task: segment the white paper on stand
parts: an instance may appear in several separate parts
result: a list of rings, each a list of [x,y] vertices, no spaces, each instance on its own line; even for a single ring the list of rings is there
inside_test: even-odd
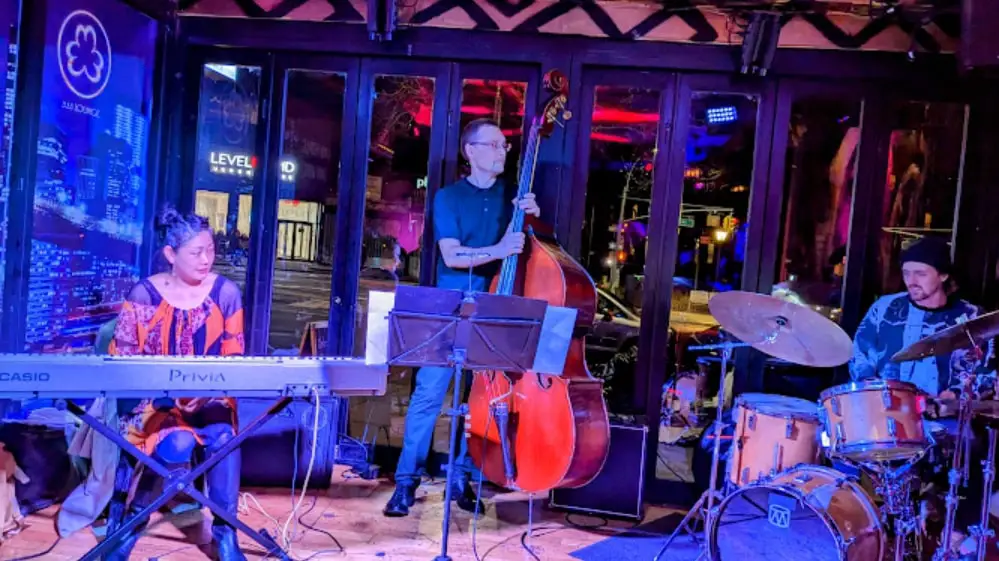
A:
[[[544,318],[534,363],[532,370],[537,373],[559,375],[563,373],[566,359],[573,332],[578,311],[572,308],[548,306]]]
[[[389,356],[388,350],[389,342],[389,313],[394,308],[395,292],[370,291],[368,295],[368,315],[367,322],[365,364],[386,364]]]

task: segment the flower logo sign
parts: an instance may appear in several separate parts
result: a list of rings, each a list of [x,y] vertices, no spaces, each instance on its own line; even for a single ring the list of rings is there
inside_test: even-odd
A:
[[[112,55],[110,42],[106,30],[98,18],[87,10],[76,10],[68,15],[63,21],[59,31],[57,43],[58,59],[60,72],[65,83],[72,92],[81,98],[89,100],[99,96],[107,86],[111,72]]]

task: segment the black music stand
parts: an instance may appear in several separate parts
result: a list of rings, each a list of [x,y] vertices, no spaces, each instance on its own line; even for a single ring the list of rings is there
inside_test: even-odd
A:
[[[447,553],[455,453],[459,415],[464,416],[467,406],[461,404],[463,370],[490,370],[520,373],[532,370],[548,304],[543,301],[519,297],[422,287],[398,286],[394,308],[389,314],[389,365],[413,367],[448,367],[453,369],[454,379],[452,406],[447,412],[451,417],[448,469],[445,496],[441,554],[434,561],[452,561]]]
[[[227,512],[197,488],[196,480],[222,459],[236,450],[258,428],[280,412],[293,400],[286,396],[277,399],[271,407],[252,421],[216,452],[210,455],[191,470],[181,469],[172,471],[159,461],[145,453],[129,442],[121,435],[71,401],[67,401],[67,409],[103,436],[113,442],[123,451],[134,457],[137,461],[163,478],[163,492],[145,508],[124,520],[122,525],[112,531],[93,548],[81,557],[80,561],[96,561],[117,548],[118,544],[135,528],[178,494],[184,493],[251,538],[263,547],[267,556],[274,556],[284,561],[290,561],[290,557],[266,530],[256,531],[240,520],[236,514]]]

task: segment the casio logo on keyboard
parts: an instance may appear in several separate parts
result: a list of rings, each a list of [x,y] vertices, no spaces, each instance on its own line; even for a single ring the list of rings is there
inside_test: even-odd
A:
[[[50,381],[50,374],[43,372],[0,372],[0,382],[46,382]]]
[[[170,369],[169,382],[190,383],[225,383],[226,379],[223,373],[219,372],[214,373],[196,372],[185,372],[175,369]]]

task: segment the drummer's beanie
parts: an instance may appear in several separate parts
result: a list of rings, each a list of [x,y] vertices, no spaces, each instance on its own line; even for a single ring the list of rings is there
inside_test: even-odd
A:
[[[950,273],[952,266],[949,244],[945,240],[935,237],[925,237],[915,242],[905,249],[903,251],[901,255],[901,263],[912,262],[922,263],[933,267],[942,274]]]

